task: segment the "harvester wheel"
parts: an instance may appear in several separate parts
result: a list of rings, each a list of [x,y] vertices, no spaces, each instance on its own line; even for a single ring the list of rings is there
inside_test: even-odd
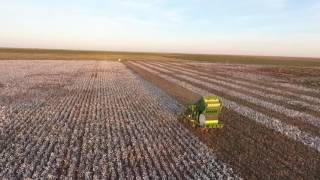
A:
[[[205,126],[206,118],[204,114],[200,114],[199,117],[199,123],[200,127],[204,127]]]

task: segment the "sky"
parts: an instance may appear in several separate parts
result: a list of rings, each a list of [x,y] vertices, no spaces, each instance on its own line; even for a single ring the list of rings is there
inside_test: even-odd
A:
[[[39,0],[0,0],[0,47],[45,48],[97,50],[124,51],[175,52],[186,53],[228,54],[291,56],[320,57],[320,0],[152,0],[53,0],[49,1]]]

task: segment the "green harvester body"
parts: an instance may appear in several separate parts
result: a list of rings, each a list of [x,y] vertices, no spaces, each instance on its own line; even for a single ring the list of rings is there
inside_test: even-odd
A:
[[[197,102],[189,106],[189,114],[188,116],[191,122],[194,127],[213,128],[222,128],[223,124],[219,121],[219,115],[221,112],[223,105],[221,100],[216,96],[204,96]]]

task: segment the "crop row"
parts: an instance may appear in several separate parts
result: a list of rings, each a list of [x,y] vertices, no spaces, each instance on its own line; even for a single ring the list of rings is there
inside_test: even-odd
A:
[[[60,178],[115,179],[157,179],[161,178],[190,179],[204,179],[237,178],[239,177],[224,163],[216,159],[214,153],[194,137],[182,126],[176,120],[176,112],[181,110],[176,101],[140,78],[127,69],[122,64],[113,62],[95,62],[88,65],[85,61],[80,67],[75,68],[67,74],[63,74],[55,83],[60,85],[47,92],[46,101],[37,103],[27,106],[18,106],[18,104],[6,104],[13,110],[5,112],[5,122],[1,128],[0,161],[0,177],[7,178],[49,178],[53,179]],[[46,73],[34,77],[28,76],[35,85],[42,83]],[[46,91],[38,87],[37,91]],[[166,99],[166,104],[161,100]]]
[[[242,65],[232,65],[216,64],[208,63],[204,64],[196,63],[186,63],[182,65],[181,63],[170,63],[170,65],[176,65],[181,66],[188,67],[188,69],[195,69],[200,71],[223,75],[223,76],[244,81],[249,82],[253,85],[261,86],[266,89],[270,89],[274,93],[280,90],[280,93],[284,91],[283,95],[288,95],[292,96],[299,95],[295,98],[301,98],[307,100],[313,101],[319,104],[320,97],[320,93],[319,89],[310,88],[289,82],[286,80],[280,78],[272,77],[268,75],[264,75],[259,69],[265,67],[260,65],[256,66],[252,65],[248,66]],[[303,71],[303,69],[298,69],[295,71]],[[318,70],[315,66],[314,71]]]
[[[250,104],[228,95],[228,90],[222,93],[201,84],[203,80],[199,79],[192,81],[179,77],[181,73],[168,69],[174,63],[160,63],[166,66],[160,70],[154,67],[159,63],[137,63],[129,62],[125,64],[135,72],[139,74],[147,80],[152,82],[177,99],[184,104],[188,104],[194,100],[190,92],[192,91],[197,94],[203,95],[216,93],[224,99],[225,107],[221,115],[220,119],[226,126],[221,130],[214,130],[204,132],[186,125],[187,128],[203,142],[213,149],[219,159],[230,164],[242,176],[247,179],[259,179],[263,178],[270,179],[317,179],[319,175],[318,167],[320,162],[319,159],[319,153],[316,149],[307,146],[284,133],[279,133],[284,129],[279,129],[270,122],[269,116],[275,114],[271,111],[263,110],[255,106],[246,106]],[[280,123],[286,126],[287,124],[281,119]],[[230,100],[235,105],[230,107]],[[187,71],[196,68],[186,68]],[[191,77],[197,77],[196,73]],[[208,76],[215,73],[208,73]],[[245,111],[249,108],[249,112]],[[180,66],[183,67],[183,62]],[[276,169],[271,167],[277,167]]]
[[[267,109],[273,111],[273,116],[278,118],[282,120],[286,120],[286,123],[295,125],[305,131],[310,132],[316,135],[319,135],[318,130],[320,123],[319,119],[320,115],[318,110],[316,110],[320,108],[316,105],[310,105],[310,107],[304,102],[296,100],[294,101],[294,105],[288,102],[292,101],[291,99],[280,96],[276,99],[272,93],[268,93],[264,91],[260,90],[256,90],[251,87],[243,87],[232,81],[231,82],[227,79],[219,80],[219,77],[214,76],[210,78],[206,77],[209,75],[200,75],[195,78],[194,75],[197,74],[196,72],[186,73],[184,69],[177,71],[178,67],[172,68],[167,67],[162,65],[153,65],[162,69],[170,70],[178,74],[178,77],[186,79],[192,82],[197,82],[204,86],[208,87],[215,90],[215,92],[223,92],[231,95],[243,101],[245,101],[254,105],[253,108],[260,106],[263,110]],[[315,108],[313,110],[308,108]]]
[[[279,86],[272,83],[280,81],[276,80],[273,81],[264,79],[259,80],[256,76],[260,75],[246,74],[245,76],[240,74],[232,75],[233,74],[225,71],[221,72],[211,71],[198,71],[198,69],[193,69],[188,66],[174,64],[170,64],[170,67],[174,67],[189,73],[194,73],[197,75],[222,81],[231,83],[247,90],[250,89],[251,91],[254,90],[257,94],[261,93],[267,95],[271,99],[282,101],[292,105],[296,105],[302,107],[306,107],[311,109],[315,111],[319,111],[320,99],[315,96],[310,95],[297,92],[294,93],[287,90],[288,89],[279,88]],[[220,70],[224,69],[221,66]]]
[[[256,121],[289,137],[313,148],[320,151],[320,138],[311,134],[307,132],[302,131],[297,127],[287,124],[269,114],[260,113],[249,107],[239,103],[230,98],[226,99],[222,97],[224,103],[226,107],[231,109],[247,117],[252,120]],[[181,75],[173,75],[174,73],[170,76],[163,73],[169,70],[145,63],[141,64],[134,63],[138,66],[158,75],[162,77],[178,84],[199,94],[205,95],[207,94],[211,94],[213,93],[204,89],[196,87],[190,83],[194,82],[205,86],[216,89],[216,92],[223,91],[224,94],[229,93],[234,93],[231,95],[240,98],[244,98],[242,93],[233,92],[227,89],[223,89],[219,86],[215,86],[215,84],[206,83],[193,78]],[[251,97],[245,95],[252,103],[256,104],[261,100]],[[181,77],[180,81],[178,77]]]

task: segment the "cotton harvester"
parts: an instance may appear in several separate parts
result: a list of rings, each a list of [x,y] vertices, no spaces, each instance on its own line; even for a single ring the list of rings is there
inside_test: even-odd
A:
[[[190,105],[187,112],[188,118],[191,122],[194,127],[211,128],[222,128],[223,124],[219,121],[219,115],[222,109],[222,101],[216,96],[203,96],[199,101],[194,104]]]

